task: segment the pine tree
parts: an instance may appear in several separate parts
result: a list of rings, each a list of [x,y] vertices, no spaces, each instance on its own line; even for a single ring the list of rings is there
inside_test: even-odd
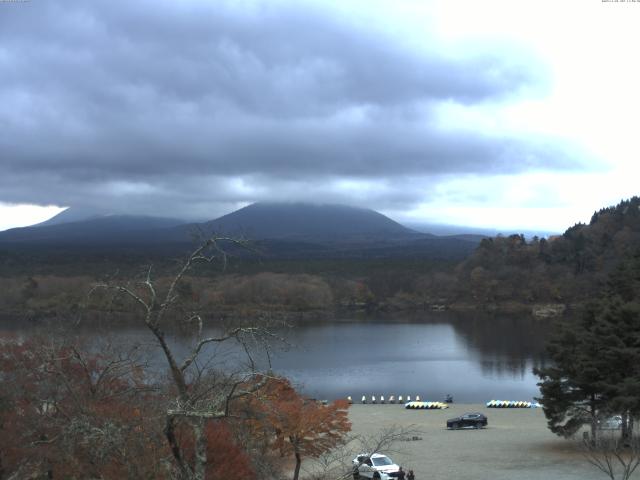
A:
[[[533,371],[542,379],[539,384],[542,395],[541,399],[550,430],[561,436],[570,437],[586,424],[591,425],[592,439],[596,435],[598,412],[606,405],[606,399],[597,383],[600,379],[594,347],[589,330],[582,319],[578,321],[571,321],[561,326],[556,336],[547,346],[548,353],[553,365]]]
[[[566,322],[548,345],[548,351],[552,366],[534,370],[541,379],[540,386],[545,413],[550,430],[562,436],[571,436],[585,424],[591,424],[592,440],[596,437],[598,417],[611,414],[623,414],[623,437],[631,436],[632,419],[640,415],[640,254],[636,254],[625,261],[610,275],[608,283],[601,296],[594,301],[579,319]]]
[[[630,437],[632,428],[632,418],[640,416],[640,255],[635,255],[625,262],[610,276],[606,295],[597,302],[593,314],[594,320],[593,329],[599,346],[598,357],[602,378],[598,384],[607,398],[607,406],[610,413],[620,413],[623,417],[623,437]]]

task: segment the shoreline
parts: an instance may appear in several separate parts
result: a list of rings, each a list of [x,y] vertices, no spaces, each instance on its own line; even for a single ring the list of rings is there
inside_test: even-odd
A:
[[[334,308],[289,310],[276,308],[252,308],[240,307],[236,308],[223,306],[219,310],[202,312],[208,324],[213,320],[231,322],[253,317],[272,322],[283,322],[293,325],[328,321],[339,322],[347,318],[351,320],[365,320],[382,316],[389,317],[401,316],[432,315],[435,319],[440,314],[467,315],[473,313],[488,317],[495,316],[515,315],[538,320],[561,318],[578,309],[579,305],[506,303],[502,304],[453,304],[441,305],[442,308],[432,308],[428,305],[407,305],[402,307],[382,305],[369,308],[347,308],[339,306]],[[50,309],[30,308],[0,309],[0,321],[20,319],[34,323],[56,320],[70,316],[81,317],[88,322],[98,322],[108,318],[111,323],[127,323],[137,315],[128,310],[117,311],[111,310],[74,308],[66,309]]]

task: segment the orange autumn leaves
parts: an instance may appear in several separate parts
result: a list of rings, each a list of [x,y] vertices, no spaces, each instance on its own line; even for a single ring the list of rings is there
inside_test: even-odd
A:
[[[171,457],[164,434],[164,414],[169,396],[166,385],[151,382],[143,365],[126,356],[91,353],[74,344],[56,343],[50,339],[35,338],[24,341],[0,339],[0,477],[26,478],[34,474],[58,478],[171,479]],[[350,428],[345,401],[325,406],[300,396],[285,379],[270,379],[265,386],[250,396],[235,401],[229,419],[208,422],[206,429],[208,455],[207,478],[224,478],[230,480],[248,480],[261,477],[260,462],[266,459],[279,471],[290,472],[293,459],[296,463],[295,476],[303,459],[317,456],[339,445]],[[192,456],[193,442],[187,430],[182,430],[181,445],[187,458]]]
[[[317,457],[331,450],[342,443],[351,428],[351,424],[348,419],[348,411],[349,403],[345,400],[338,400],[328,405],[324,405],[317,401],[300,396],[287,380],[280,379],[269,382],[262,397],[254,402],[256,410],[259,414],[257,423],[258,427],[272,429],[275,436],[273,446],[282,456],[293,455],[295,459],[294,480],[298,479],[301,463],[304,458]]]
[[[144,384],[138,366],[125,356],[108,358],[98,354],[88,354],[73,344],[61,345],[48,339],[30,339],[24,342],[12,341],[0,341],[0,477],[29,478],[33,475],[44,475],[63,478],[152,478],[160,473],[162,436],[156,421],[158,410],[149,386]]]

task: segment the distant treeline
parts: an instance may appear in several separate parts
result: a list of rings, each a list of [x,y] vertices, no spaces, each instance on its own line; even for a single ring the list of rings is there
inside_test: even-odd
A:
[[[426,272],[452,269],[455,263],[399,260],[339,261],[323,261],[231,262],[224,272],[218,266],[212,266],[184,279],[178,290],[184,301],[197,303],[204,311],[227,311],[246,315],[258,311],[286,311],[291,312],[333,310],[338,308],[377,309],[415,289],[417,279],[422,278]],[[142,280],[147,271],[144,264],[119,270],[112,268],[112,274],[86,275],[67,275],[50,273],[29,275],[15,275],[0,277],[0,312],[20,312],[60,314],[85,308],[117,309],[118,305],[89,299],[87,295],[92,285],[107,278],[134,279]],[[167,280],[172,265],[162,265],[155,268],[155,274],[161,284]]]
[[[603,285],[608,275],[615,267],[640,249],[640,198],[634,197],[613,207],[606,208],[594,213],[589,224],[578,224],[568,229],[563,235],[542,239],[534,238],[528,242],[520,235],[484,239],[475,252],[455,269],[455,283],[457,288],[454,297],[481,303],[498,303],[513,300],[528,303],[535,302],[582,303],[596,293]]]
[[[578,223],[557,237],[525,239],[522,235],[487,238],[465,259],[415,257],[283,259],[256,257],[231,257],[224,271],[218,263],[197,271],[180,286],[186,300],[202,303],[208,309],[220,309],[247,313],[259,310],[282,311],[333,310],[337,308],[376,309],[468,308],[503,309],[530,309],[532,305],[549,303],[579,306],[601,288],[608,274],[629,255],[640,250],[640,198],[636,197],[596,212],[588,225]],[[136,278],[145,274],[148,265],[153,264],[156,275],[169,277],[175,267],[175,257],[154,253],[121,252],[117,255],[85,254],[75,257],[67,252],[50,252],[45,262],[37,252],[0,252],[0,311],[39,311],[56,312],[76,309],[86,303],[86,293],[92,284],[107,277]]]

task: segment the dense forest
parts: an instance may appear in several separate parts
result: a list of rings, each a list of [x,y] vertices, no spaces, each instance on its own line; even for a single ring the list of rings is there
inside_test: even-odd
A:
[[[576,224],[561,235],[527,240],[523,235],[500,236],[483,239],[475,250],[464,260],[424,258],[353,258],[277,259],[254,256],[230,257],[226,269],[201,268],[182,281],[180,294],[205,308],[244,314],[267,310],[274,312],[327,312],[342,309],[392,310],[403,309],[455,309],[482,308],[487,310],[530,311],[542,306],[577,307],[601,288],[608,274],[629,255],[640,249],[640,197],[635,197],[594,213],[589,224]],[[50,263],[34,263],[32,257],[4,252],[3,275],[0,279],[0,312],[57,313],[77,309],[87,304],[86,293],[92,284],[107,277],[129,278],[143,274],[152,263],[160,281],[171,276],[175,263],[174,257],[165,258],[133,253],[94,257],[92,262],[62,253]],[[105,307],[93,304],[98,309]]]
[[[471,256],[456,268],[456,278],[459,298],[482,303],[517,301],[522,303],[551,302],[571,304],[583,302],[601,288],[609,273],[621,262],[640,248],[640,197],[633,198],[594,213],[589,224],[577,224],[570,228],[562,235],[544,239],[534,238],[527,242],[522,235],[485,239]]]

